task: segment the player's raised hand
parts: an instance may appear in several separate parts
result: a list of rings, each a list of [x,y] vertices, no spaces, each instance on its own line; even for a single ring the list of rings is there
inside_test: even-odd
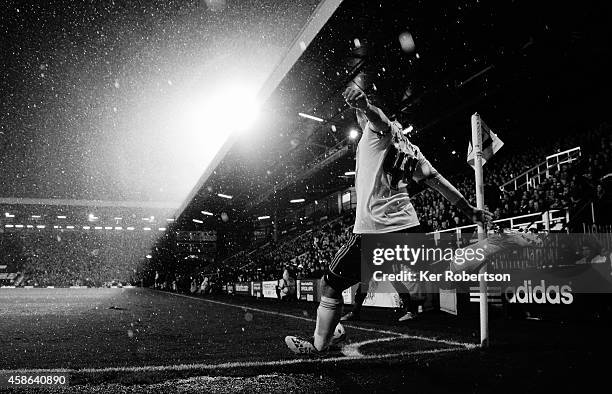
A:
[[[343,96],[345,100],[350,107],[363,110],[367,109],[369,103],[366,95],[360,88],[350,86],[343,92]]]

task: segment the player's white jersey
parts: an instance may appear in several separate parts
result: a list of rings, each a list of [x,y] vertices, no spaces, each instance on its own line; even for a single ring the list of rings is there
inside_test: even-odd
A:
[[[355,183],[357,203],[355,224],[353,231],[358,234],[367,233],[388,233],[412,227],[419,225],[419,221],[415,210],[405,189],[400,187],[397,191],[392,189],[390,183],[390,176],[383,171],[383,163],[388,149],[392,143],[392,133],[388,132],[381,136],[373,130],[368,122],[357,148],[356,161],[356,174]],[[418,148],[415,149],[416,159],[420,162],[425,160]],[[401,130],[399,123],[393,122],[390,127]]]

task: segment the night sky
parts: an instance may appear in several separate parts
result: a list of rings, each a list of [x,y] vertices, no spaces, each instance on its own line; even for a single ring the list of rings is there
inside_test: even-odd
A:
[[[319,2],[314,0],[284,2],[245,0],[126,1],[91,0],[35,2],[4,1],[0,22],[0,197],[61,198],[180,202],[194,185],[211,156],[223,140],[198,119],[189,119],[199,112],[197,107],[229,84],[247,85],[254,90],[258,89]]]

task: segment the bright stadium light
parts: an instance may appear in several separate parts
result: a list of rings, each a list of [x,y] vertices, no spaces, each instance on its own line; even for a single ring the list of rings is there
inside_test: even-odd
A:
[[[6,219],[7,218],[13,218],[16,216],[13,214],[11,214],[7,212],[5,214]]]
[[[234,82],[222,87],[217,93],[213,95],[210,103],[205,111],[205,118],[207,126],[220,130],[232,132],[243,132],[251,128],[258,116],[259,112],[259,106],[256,100],[257,91],[252,87],[242,82]]]
[[[203,224],[203,221],[198,219],[192,219],[192,220],[194,223]]]
[[[214,216],[214,214],[210,212],[206,211],[201,211],[202,214],[208,216]]]
[[[25,228],[33,228],[34,226],[29,224],[25,226],[27,227]]]
[[[259,106],[256,100],[257,89],[243,82],[234,81],[229,83],[220,84],[218,88],[205,96],[191,97],[188,102],[181,103],[179,110],[178,125],[181,129],[205,131],[210,130],[209,136],[213,137],[215,133],[219,139],[229,133],[246,131],[253,125],[259,114]]]
[[[146,256],[147,259],[151,259],[152,257],[152,255],[148,254]]]
[[[222,193],[218,193],[217,195],[222,198],[228,199],[232,199],[233,197],[234,196],[224,194]]]
[[[43,229],[47,227],[44,225],[37,225],[36,227],[39,229]]]
[[[351,129],[349,133],[349,138],[352,139],[356,139],[358,137],[359,133],[356,129]]]
[[[353,176],[357,173],[354,171],[347,171],[346,173],[345,171],[345,176]]]
[[[146,231],[151,231],[151,228],[149,227],[144,227],[143,230]]]
[[[69,225],[65,227],[68,229],[74,229],[74,226],[73,225]]]
[[[117,226],[113,229],[118,230],[123,230],[123,227],[119,226]]]
[[[91,212],[88,216],[88,220],[90,221],[94,221],[98,219],[98,217],[97,217],[92,213]]]
[[[270,219],[270,216],[266,215],[264,216],[260,216],[259,215],[258,220],[263,220]]]
[[[323,122],[324,120],[324,119],[311,115],[299,112],[298,115],[304,118],[305,118],[317,121],[318,122]]]
[[[173,218],[167,218],[166,221],[169,222],[173,222],[176,220]]]
[[[24,226],[20,224],[17,224],[16,226],[15,224],[15,228],[23,228]]]
[[[57,218],[60,219],[66,219],[66,216],[64,215],[58,215]]]
[[[301,203],[305,202],[305,199],[304,198],[300,198],[298,199],[294,199],[290,200],[290,203]]]
[[[161,227],[157,230],[162,231],[166,231],[166,228],[165,227]]]
[[[15,226],[11,224],[7,224],[6,223],[5,228],[12,228]]]
[[[173,164],[160,166],[159,171],[152,173],[157,178],[171,179],[175,185],[173,194],[184,196],[180,197],[181,201],[197,183],[203,171],[211,162],[226,142],[234,136],[252,131],[259,113],[259,105],[257,95],[262,81],[255,81],[252,74],[247,79],[224,81],[222,77],[200,89],[190,89],[170,100],[160,109],[161,125],[166,132],[159,137],[165,143],[158,155],[165,157],[165,163]],[[152,143],[143,130],[143,137],[147,136],[147,146]]]
[[[104,228],[100,226],[95,226],[94,229],[97,230],[101,230]]]
[[[136,228],[129,226],[131,227],[127,227],[127,230],[130,231],[134,231],[135,229]]]
[[[34,219],[38,219],[41,218],[41,215],[32,215],[31,217]]]
[[[105,230],[111,230],[114,228],[111,226],[105,226],[105,228],[104,226]]]
[[[89,230],[90,228],[90,226],[83,226],[84,231],[85,230]]]

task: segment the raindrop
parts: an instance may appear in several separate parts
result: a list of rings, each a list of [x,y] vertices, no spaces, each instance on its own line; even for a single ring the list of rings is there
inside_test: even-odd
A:
[[[205,0],[206,5],[210,11],[214,12],[218,12],[224,10],[226,7],[226,0]]]
[[[408,32],[404,32],[400,34],[399,39],[401,47],[404,52],[409,53],[413,52],[415,48],[415,44],[412,35]]]

